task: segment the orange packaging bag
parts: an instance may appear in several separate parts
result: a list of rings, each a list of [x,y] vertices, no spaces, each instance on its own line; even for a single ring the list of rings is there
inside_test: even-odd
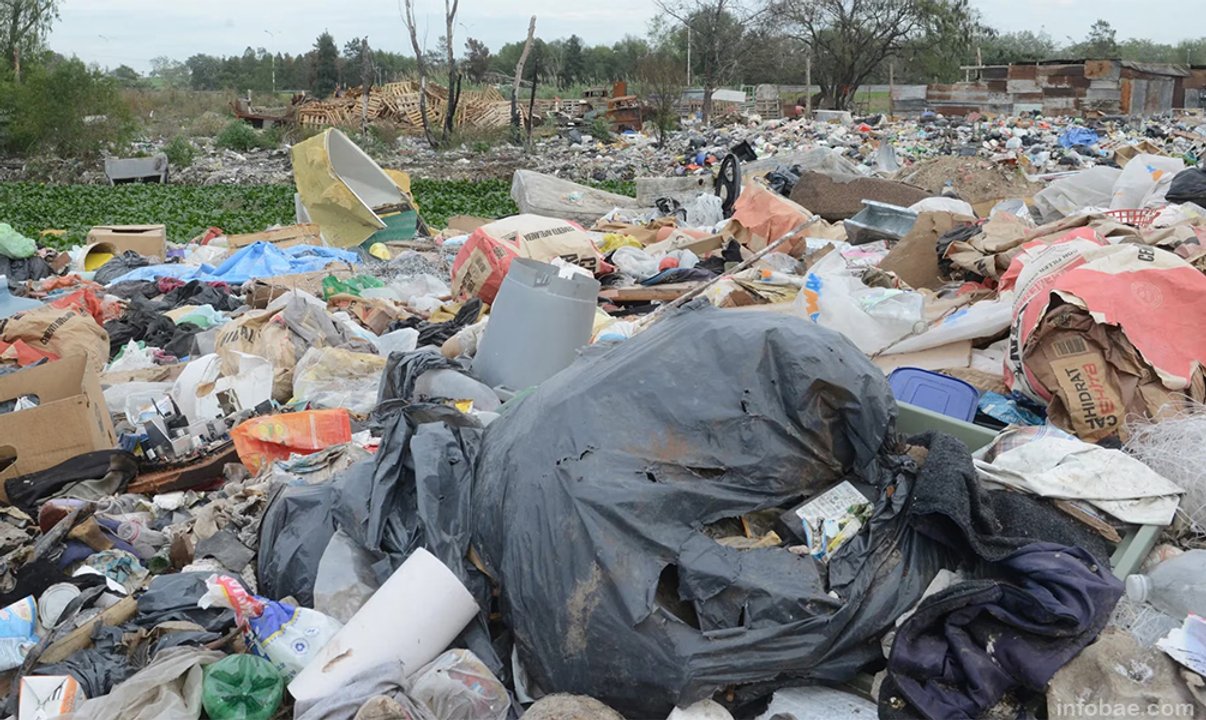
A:
[[[346,408],[333,409],[313,410],[253,418],[235,427],[231,432],[236,451],[242,463],[253,473],[258,473],[262,467],[274,461],[286,459],[292,454],[308,455],[336,444],[351,442],[350,415]]]

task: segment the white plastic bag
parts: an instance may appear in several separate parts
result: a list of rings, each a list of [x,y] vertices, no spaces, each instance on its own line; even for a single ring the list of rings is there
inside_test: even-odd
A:
[[[613,254],[611,262],[624,273],[640,280],[646,279],[658,273],[658,260],[644,250],[629,246],[619,247]]]
[[[994,335],[1008,328],[1013,316],[1013,291],[1001,292],[997,299],[979,301],[967,307],[958,309],[934,323],[922,333],[904,339],[886,349],[887,354],[915,352],[965,340],[973,340]]]
[[[381,356],[385,357],[394,352],[410,352],[416,348],[419,334],[418,330],[414,328],[402,328],[375,338],[372,342]]]
[[[722,202],[719,196],[709,193],[701,193],[683,206],[686,213],[686,224],[693,228],[713,227],[724,220]]]
[[[1113,209],[1125,209],[1149,207],[1163,203],[1166,194],[1174,176],[1186,168],[1181,159],[1149,154],[1139,154],[1127,163],[1118,177],[1114,186],[1109,207]]]
[[[349,412],[360,415],[367,415],[376,406],[378,386],[387,360],[379,355],[353,352],[339,348],[321,347],[310,347],[298,362],[293,375],[294,400],[307,401],[313,406],[321,408],[346,408]]]
[[[155,367],[153,347],[140,348],[136,341],[131,340],[123,349],[121,356],[107,366],[106,372],[125,372],[151,368]]]
[[[1043,221],[1048,222],[1077,214],[1087,207],[1103,207],[1109,205],[1117,181],[1122,171],[1104,166],[1095,166],[1069,177],[1058,180],[1034,195],[1034,203],[1040,212]]]
[[[948,212],[974,218],[976,213],[970,204],[962,200],[940,196],[925,198],[911,205],[908,209],[916,213],[929,212]]]
[[[470,650],[454,649],[445,652],[412,676],[413,683],[409,695],[427,706],[441,720],[506,720],[510,706],[510,699],[505,687]]]
[[[870,288],[845,272],[845,260],[838,253],[831,253],[818,262],[806,276],[805,284],[794,302],[799,309],[815,322],[845,335],[864,353],[873,354],[912,333],[924,329],[924,297],[917,293],[884,288]]]
[[[172,387],[171,394],[182,413],[193,423],[226,416],[221,403],[223,397],[234,400],[241,410],[253,408],[271,398],[274,373],[272,364],[264,358],[231,350],[230,354],[237,362],[238,373],[234,376],[221,377],[221,358],[216,354],[204,355],[188,363]]]

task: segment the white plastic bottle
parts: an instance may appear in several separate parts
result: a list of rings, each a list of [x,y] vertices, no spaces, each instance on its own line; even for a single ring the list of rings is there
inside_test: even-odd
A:
[[[1127,598],[1134,602],[1147,602],[1180,621],[1190,614],[1206,617],[1206,550],[1192,550],[1159,563],[1145,575],[1129,575],[1126,580]]]

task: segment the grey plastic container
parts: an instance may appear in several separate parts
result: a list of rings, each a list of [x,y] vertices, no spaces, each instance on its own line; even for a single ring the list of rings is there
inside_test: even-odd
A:
[[[576,273],[570,278],[559,277],[557,266],[517,257],[512,262],[500,289],[473,363],[474,373],[489,386],[514,391],[537,385],[571,364],[578,349],[589,343],[600,284],[595,280]]]
[[[863,209],[854,216],[844,221],[848,241],[853,245],[859,245],[882,239],[901,240],[910,232],[918,218],[918,214],[907,208],[876,201],[863,200]]]

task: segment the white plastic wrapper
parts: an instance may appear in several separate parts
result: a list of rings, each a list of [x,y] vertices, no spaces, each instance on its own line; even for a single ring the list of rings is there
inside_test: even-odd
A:
[[[234,611],[236,619],[252,652],[270,661],[286,679],[291,679],[317,657],[324,646],[338,633],[342,626],[338,621],[314,610],[295,607],[247,593],[235,578],[214,574],[207,579],[208,592],[199,599],[198,604],[200,608],[223,607]]]

